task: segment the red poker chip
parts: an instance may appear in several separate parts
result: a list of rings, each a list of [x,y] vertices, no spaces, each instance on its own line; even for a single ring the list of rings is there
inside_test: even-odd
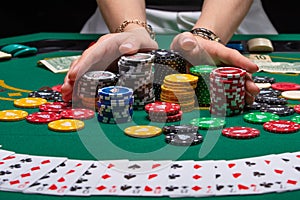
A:
[[[48,102],[44,104],[39,106],[39,110],[41,111],[48,112],[62,112],[62,111],[67,109],[71,109],[71,107],[70,103],[62,102]]]
[[[62,85],[60,84],[58,85],[56,85],[52,87],[52,90],[56,91],[60,93],[61,93],[61,89]]]
[[[294,111],[299,114],[300,114],[300,105],[295,105],[294,107]]]
[[[300,85],[295,83],[289,82],[278,82],[276,83],[275,83],[271,85],[272,89],[276,90],[285,91],[296,90],[300,90]]]
[[[156,102],[150,103],[145,106],[145,111],[150,114],[153,115],[174,115],[179,113],[180,109],[180,105],[175,103],[167,102],[158,102],[160,101]]]
[[[246,127],[236,126],[235,127],[231,127],[223,129],[222,131],[222,135],[226,136],[226,137],[238,139],[246,139],[258,137],[260,135],[260,131],[256,129],[250,127]]]
[[[263,124],[263,127],[266,131],[276,133],[292,133],[297,132],[300,128],[300,124],[298,124],[298,123],[286,120],[273,120],[275,121],[270,121]]]
[[[26,118],[27,121],[33,123],[49,123],[49,122],[61,119],[61,115],[59,113],[53,112],[37,112],[35,113],[29,114]]]
[[[90,109],[80,108],[72,108],[74,109],[70,109],[64,110],[60,113],[62,117],[62,118],[73,119],[90,119],[94,117],[95,113],[94,111]]]
[[[212,72],[213,75],[218,77],[231,78],[238,78],[242,77],[246,75],[246,71],[242,69],[234,67],[221,67],[214,69]]]

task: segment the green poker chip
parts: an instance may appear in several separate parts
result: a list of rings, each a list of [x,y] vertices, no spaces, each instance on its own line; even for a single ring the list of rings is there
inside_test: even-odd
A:
[[[277,120],[279,119],[279,115],[267,112],[255,112],[251,113],[245,114],[243,118],[244,120],[245,121],[249,123],[258,124],[262,124],[266,122],[272,121],[273,120]]]
[[[300,116],[296,116],[292,118],[291,121],[295,122],[296,123],[300,124]]]
[[[225,120],[219,118],[207,117],[202,117],[200,118],[196,118],[191,120],[190,123],[192,125],[200,127],[198,128],[201,129],[217,129],[222,128],[224,127],[226,123]]]
[[[208,74],[217,67],[213,66],[207,65],[196,65],[198,66],[194,66],[190,68],[190,73],[196,75]]]

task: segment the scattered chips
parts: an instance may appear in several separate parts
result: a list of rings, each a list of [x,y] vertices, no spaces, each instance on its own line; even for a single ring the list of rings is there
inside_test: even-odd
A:
[[[244,115],[243,120],[244,118],[244,121],[255,124],[262,124],[266,122],[268,122],[272,120],[278,120],[279,118],[279,116],[275,114],[266,112],[252,112],[254,113],[249,113]]]
[[[267,131],[274,133],[281,133],[279,134],[292,133],[297,132],[300,128],[300,124],[297,123],[292,121],[284,120],[277,120],[273,121],[267,122],[263,124],[263,128]]]
[[[28,115],[29,114],[25,111],[19,110],[3,110],[1,111],[0,112],[0,121],[19,121],[25,119]]]
[[[170,125],[168,126],[164,126],[163,128],[163,132],[164,134],[173,133],[197,133],[199,128],[197,127],[199,126],[189,125]]]
[[[278,82],[271,85],[271,86],[273,89],[283,91],[298,90],[300,89],[300,85],[295,83],[287,82]]]
[[[272,84],[276,82],[275,78],[267,76],[253,76],[252,78],[254,83],[268,83]]]
[[[83,121],[75,119],[59,119],[61,120],[56,120],[49,123],[48,126],[49,129],[54,131],[63,132],[71,132],[80,130],[84,128],[84,126],[85,126]]]
[[[72,108],[70,103],[62,102],[47,102],[47,103],[40,105],[39,108],[40,111],[51,112],[55,112],[59,113],[63,111],[63,110],[70,109]]]
[[[49,122],[61,119],[61,115],[59,113],[53,112],[37,112],[35,113],[29,114],[26,118],[27,121],[31,123],[49,123]]]
[[[27,97],[29,98],[24,98],[18,99],[14,101],[14,105],[15,107],[26,108],[37,108],[41,105],[47,103],[47,100],[42,98],[36,97]]]
[[[82,120],[86,119],[90,119],[94,117],[95,113],[93,110],[82,108],[73,108],[71,109],[67,109],[62,111],[60,114],[62,117],[63,118],[74,119],[78,119]]]
[[[143,138],[147,138],[157,136],[161,134],[162,133],[162,129],[158,127],[154,126],[142,125],[139,125],[135,126],[127,127],[124,131],[125,134],[132,137]]]
[[[236,127],[231,127],[223,129],[222,131],[222,135],[230,138],[241,139],[248,139],[258,137],[260,135],[260,131],[254,128],[249,127],[235,126]]]
[[[196,118],[191,120],[190,123],[191,124],[195,126],[199,127],[199,129],[219,129],[224,127],[226,123],[225,120],[219,118],[209,117],[203,117],[199,118]]]

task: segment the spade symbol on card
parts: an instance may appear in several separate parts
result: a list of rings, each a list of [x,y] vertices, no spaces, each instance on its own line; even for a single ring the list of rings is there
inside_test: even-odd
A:
[[[49,175],[46,175],[42,177],[41,176],[40,180],[46,179],[50,177]]]
[[[20,164],[19,164],[14,164],[16,165],[11,165],[8,167],[12,169],[17,168],[17,169],[22,167],[21,166]]]
[[[299,172],[300,172],[300,167],[299,166],[295,166],[297,167],[293,167]]]
[[[170,167],[173,169],[182,168],[182,166],[178,164],[174,164]]]
[[[221,177],[221,174],[217,174],[215,175],[216,179],[217,179]]]
[[[24,163],[27,162],[32,162],[32,159],[31,158],[28,158],[24,159],[19,160]]]
[[[265,173],[257,172],[258,171],[254,172],[253,171],[253,175],[258,177],[265,176]]]
[[[133,170],[141,168],[142,167],[136,164],[133,165],[129,166],[128,169],[132,169]]]
[[[128,181],[129,180],[136,177],[136,175],[132,174],[126,174],[128,175],[124,175],[124,179],[125,177]]]
[[[216,189],[219,191],[223,189],[224,189],[224,185],[216,185]]]
[[[176,190],[179,189],[177,186],[167,186],[166,189],[167,191],[171,192]]]
[[[283,161],[285,162],[289,162],[290,160],[286,158],[282,158]]]
[[[93,174],[89,171],[87,171],[82,175],[87,176],[85,175],[90,175]]]
[[[124,185],[119,188],[123,191],[125,191],[132,188],[133,187],[128,185]]]
[[[262,186],[266,188],[272,188],[270,187],[274,184],[272,183],[268,183],[264,182],[259,185]]]
[[[170,180],[171,179],[175,179],[181,176],[178,174],[172,174],[168,176]]]
[[[88,179],[85,179],[81,178],[77,180],[76,183],[80,183],[78,184],[88,181]]]

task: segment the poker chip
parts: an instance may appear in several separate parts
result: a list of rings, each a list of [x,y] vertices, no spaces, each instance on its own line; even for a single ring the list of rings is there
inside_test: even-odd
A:
[[[85,126],[83,121],[75,119],[61,119],[53,121],[49,123],[48,124],[48,128],[51,130],[59,132],[72,132],[80,130],[84,128],[84,126]]]
[[[62,118],[73,119],[79,119],[83,120],[86,119],[90,119],[94,117],[95,113],[93,110],[82,108],[74,108],[70,109],[67,109],[62,111],[60,114]]]
[[[259,95],[255,97],[255,101],[260,103],[264,103],[274,105],[283,105],[288,103],[286,99],[285,98],[281,98],[276,96],[262,95],[264,96],[260,95]]]
[[[276,82],[275,78],[266,76],[253,76],[252,78],[254,83],[268,83],[272,84]]]
[[[104,96],[109,97],[109,98],[114,100],[119,99],[124,99],[124,97],[128,96],[132,96],[133,94],[133,90],[131,88],[120,86],[108,86],[110,87],[105,87],[98,90],[98,95],[100,96]]]
[[[272,89],[273,88],[261,88],[259,93],[258,96],[277,96],[277,97],[281,95],[281,91]]]
[[[38,112],[30,114],[26,117],[26,119],[27,121],[31,123],[49,123],[49,122],[61,119],[61,115],[55,112]]]
[[[157,136],[161,134],[162,133],[162,129],[158,127],[154,126],[142,125],[138,125],[136,126],[131,126],[124,129],[124,133],[129,136],[133,137],[142,138],[147,138]]]
[[[260,89],[266,88],[270,88],[272,84],[270,83],[255,83],[256,86]]]
[[[271,85],[273,86],[271,86],[273,89],[283,91],[298,90],[300,89],[300,85],[295,83],[287,82],[278,82]]]
[[[54,91],[61,93],[61,89],[62,85],[60,84],[53,86],[50,88]]]
[[[249,40],[248,40],[247,44],[249,52],[271,52],[275,49],[274,48],[272,44],[271,40],[270,40],[266,38],[254,38]]]
[[[273,121],[267,122],[263,124],[263,127],[266,131],[274,133],[279,133],[283,134],[288,133],[292,133],[297,132],[300,128],[300,124],[297,123],[292,121],[284,120],[277,120]]]
[[[15,100],[14,101],[14,105],[15,107],[26,108],[37,108],[41,105],[47,103],[47,100],[42,98],[36,97],[25,97],[27,98],[23,98]]]
[[[201,134],[197,133],[169,133],[165,135],[165,142],[172,145],[181,146],[191,146],[199,144],[203,141],[203,137]]]
[[[24,119],[28,116],[28,112],[20,110],[4,110],[0,111],[0,121],[19,121]]]
[[[232,127],[226,128],[222,130],[222,135],[230,138],[241,139],[248,139],[258,137],[260,135],[260,131],[254,128],[249,127],[236,126]]]
[[[197,133],[199,128],[197,127],[199,126],[189,125],[170,125],[168,126],[164,126],[163,129],[162,128],[164,134],[173,133]]]
[[[268,112],[279,115],[280,116],[288,116],[294,114],[295,111],[294,111],[293,107],[290,107],[286,105],[270,105],[266,104],[266,105],[261,106],[260,111],[263,112]]]
[[[175,103],[167,102],[161,102],[157,101],[157,102],[147,104],[145,107],[145,110],[148,114],[153,115],[163,116],[170,115],[174,115],[179,113],[180,109],[180,105]]]
[[[296,105],[295,104],[294,109],[295,112],[300,114],[300,105]]]
[[[255,124],[262,124],[266,122],[268,122],[272,120],[278,120],[279,118],[279,116],[275,114],[266,112],[255,112],[253,113],[249,113],[244,115],[243,117],[244,121]]]
[[[196,118],[191,120],[190,123],[191,124],[195,126],[199,127],[199,129],[217,129],[222,128],[224,127],[226,123],[225,120],[219,118],[209,117],[202,117],[200,118]]]
[[[53,100],[59,98],[61,95],[61,93],[53,90],[51,89],[52,90],[46,89],[42,90],[33,91],[29,93],[28,92],[28,97],[37,97],[42,98],[48,100]]]
[[[40,105],[39,108],[40,111],[49,112],[55,112],[59,113],[63,111],[63,110],[70,109],[72,108],[70,103],[62,102],[47,102],[47,103]]]
[[[294,117],[290,120],[296,123],[300,124],[300,116],[299,115]]]
[[[281,96],[287,99],[294,100],[300,100],[300,91],[298,90],[291,90],[289,91],[283,91],[281,94]]]
[[[147,116],[147,119],[153,122],[165,123],[165,122],[169,123],[167,122],[176,122],[181,120],[182,119],[183,111],[179,111],[177,114],[173,115],[163,116],[151,115],[151,114]]]

